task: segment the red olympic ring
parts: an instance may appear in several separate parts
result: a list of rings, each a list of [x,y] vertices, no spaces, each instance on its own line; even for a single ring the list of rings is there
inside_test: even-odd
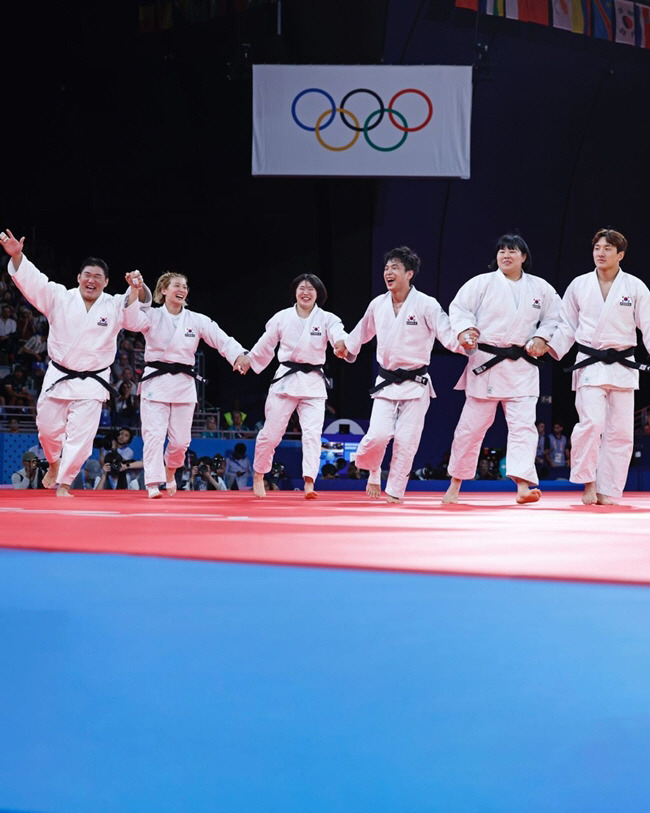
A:
[[[394,108],[395,101],[402,95],[408,93],[414,93],[419,95],[426,101],[428,108],[428,115],[424,122],[418,126],[411,127],[399,125],[394,117],[394,113],[389,111],[389,117],[392,123],[396,128],[405,132],[415,132],[424,128],[431,120],[433,113],[433,106],[431,101],[425,93],[417,89],[412,88],[410,89],[404,89],[398,92],[393,96],[388,105],[388,108]]]

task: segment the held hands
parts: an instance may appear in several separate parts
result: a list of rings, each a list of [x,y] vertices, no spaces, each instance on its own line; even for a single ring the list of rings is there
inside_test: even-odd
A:
[[[9,229],[0,233],[0,241],[6,253],[10,256],[14,257],[22,253],[25,237],[23,237],[19,240],[15,238],[11,231]]]
[[[472,350],[475,349],[481,332],[476,327],[471,327],[458,334],[458,340],[462,347],[468,350]]]
[[[529,355],[533,357],[540,357],[547,353],[549,348],[547,342],[543,338],[535,336],[526,345],[526,350]]]
[[[249,357],[245,354],[240,354],[236,359],[233,365],[233,371],[238,372],[242,375],[245,375],[251,367],[251,363]]]
[[[143,285],[143,279],[141,274],[139,270],[134,270],[133,272],[129,272],[125,275],[125,279],[128,285],[133,288],[138,289],[142,289]]]
[[[334,351],[335,355],[339,358],[345,359],[348,354],[348,350],[345,344],[344,340],[341,339],[334,343]]]

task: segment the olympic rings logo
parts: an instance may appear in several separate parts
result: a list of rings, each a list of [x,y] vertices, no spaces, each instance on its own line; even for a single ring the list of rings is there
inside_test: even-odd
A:
[[[335,152],[347,151],[356,143],[361,133],[370,147],[378,151],[389,152],[396,150],[404,144],[409,133],[420,131],[428,125],[433,116],[433,105],[428,95],[419,89],[411,88],[403,89],[394,94],[386,108],[380,96],[374,91],[367,88],[358,88],[348,92],[337,106],[332,96],[327,92],[319,88],[307,88],[296,95],[291,106],[291,115],[297,126],[309,132],[314,132],[318,141],[325,149]],[[422,122],[413,127],[409,125],[404,115],[395,109],[395,104],[399,98],[407,94],[415,94],[425,101],[427,108],[427,114]],[[308,94],[321,94],[328,102],[330,107],[317,117],[314,127],[304,123],[298,118],[297,107],[300,100]],[[393,146],[381,146],[372,141],[369,133],[380,125],[386,113],[392,125],[403,134]],[[377,102],[378,108],[368,115],[362,126],[356,115],[345,106],[355,94],[368,94]],[[342,122],[353,134],[349,143],[339,146],[327,144],[321,133],[334,122],[338,113]]]

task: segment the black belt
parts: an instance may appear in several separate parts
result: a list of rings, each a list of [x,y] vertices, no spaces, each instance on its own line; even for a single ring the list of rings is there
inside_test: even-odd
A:
[[[411,370],[401,369],[387,370],[378,365],[378,375],[384,380],[372,387],[369,392],[372,394],[382,389],[390,384],[400,384],[406,381],[414,381],[423,385],[428,383],[428,379],[426,376],[428,372],[428,367],[426,366]]]
[[[523,358],[532,365],[539,367],[544,363],[542,359],[530,356],[526,351],[524,347],[516,346],[498,347],[482,343],[478,343],[477,347],[481,350],[493,354],[493,358],[471,371],[475,374],[479,375],[499,363],[507,359],[512,360],[516,360]]]
[[[79,378],[81,379],[92,378],[104,386],[113,397],[117,398],[117,393],[106,380],[100,377],[99,373],[106,371],[109,367],[94,371],[77,371],[69,369],[58,363],[52,360],[51,363],[56,369],[66,374],[49,386],[46,392],[48,392],[55,386],[63,381]]]
[[[626,367],[643,371],[650,371],[650,365],[637,362],[635,359],[627,357],[635,351],[635,346],[620,350],[616,350],[611,348],[600,350],[577,343],[576,346],[579,351],[588,355],[589,357],[567,368],[564,368],[564,372],[571,372],[598,362],[609,364],[619,363]]]
[[[186,374],[204,384],[207,380],[202,377],[194,370],[193,366],[176,362],[153,361],[144,363],[146,367],[154,368],[154,372],[149,373],[142,378],[140,383],[153,378],[166,374]]]
[[[271,386],[287,376],[299,372],[304,372],[306,373],[314,371],[319,372],[327,384],[327,380],[322,365],[307,363],[301,363],[290,361],[280,362],[280,364],[288,368],[288,370],[277,378],[274,378],[271,382]]]

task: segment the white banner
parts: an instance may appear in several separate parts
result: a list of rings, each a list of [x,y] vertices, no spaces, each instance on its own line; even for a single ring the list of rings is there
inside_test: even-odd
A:
[[[470,177],[470,138],[472,83],[471,66],[374,66],[256,65],[253,69],[253,132],[252,175],[367,176]]]

